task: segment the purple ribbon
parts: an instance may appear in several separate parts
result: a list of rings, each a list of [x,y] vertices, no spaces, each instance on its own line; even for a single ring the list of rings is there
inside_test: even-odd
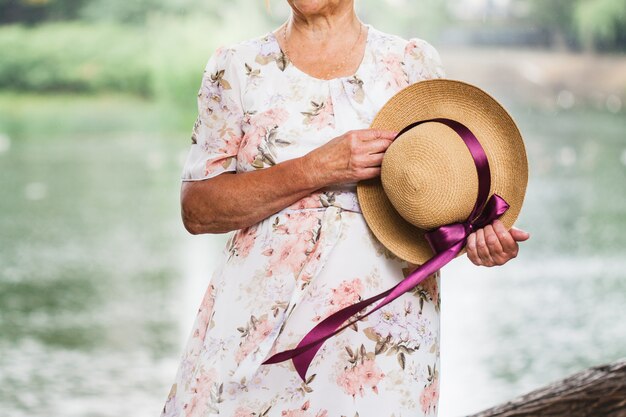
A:
[[[456,257],[465,245],[468,237],[472,232],[489,224],[503,214],[509,207],[505,200],[496,194],[487,199],[492,181],[486,154],[474,134],[464,125],[454,120],[443,118],[435,118],[412,123],[397,133],[396,138],[408,130],[422,123],[431,122],[443,123],[453,129],[462,139],[467,146],[475,163],[478,175],[478,195],[472,211],[466,221],[442,226],[426,233],[425,237],[436,255],[417,268],[395,286],[379,294],[344,308],[328,316],[305,335],[296,348],[277,353],[266,360],[262,364],[276,363],[291,359],[300,377],[305,381],[308,368],[318,350],[320,349],[324,341],[377,310],[411,289]],[[383,297],[385,298],[371,310],[345,325],[340,326],[352,316]]]

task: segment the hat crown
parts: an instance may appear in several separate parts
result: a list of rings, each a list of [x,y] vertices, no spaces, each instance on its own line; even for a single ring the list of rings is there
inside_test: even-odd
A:
[[[452,128],[437,122],[425,122],[408,130],[398,137],[394,141],[386,150],[381,167],[381,182],[386,195],[398,213],[408,222],[417,227],[428,230],[447,224],[465,221],[471,213],[477,198],[478,178],[475,164],[467,146],[462,139]]]

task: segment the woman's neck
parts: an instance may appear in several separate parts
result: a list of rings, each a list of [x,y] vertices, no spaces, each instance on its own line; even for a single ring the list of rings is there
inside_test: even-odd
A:
[[[274,32],[275,37],[293,65],[313,77],[328,79],[334,77],[350,75],[355,72],[363,58],[367,41],[367,32],[354,10],[352,1],[342,0],[332,10],[327,7],[313,12],[292,7],[292,13],[289,19]]]
[[[329,43],[346,38],[351,39],[351,35],[359,31],[361,23],[355,12],[351,1],[341,1],[335,8],[318,12],[314,14],[305,14],[296,8],[292,8],[292,12],[290,17],[287,22],[287,35],[293,44],[298,45],[317,45],[324,49]]]

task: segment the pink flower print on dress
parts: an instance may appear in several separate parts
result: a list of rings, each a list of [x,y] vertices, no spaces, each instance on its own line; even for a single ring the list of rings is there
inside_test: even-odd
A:
[[[235,239],[233,243],[235,255],[240,258],[246,258],[249,254],[254,245],[257,236],[258,222],[257,224],[241,229],[239,229],[235,236]]]
[[[221,395],[221,384],[217,385],[218,374],[215,368],[210,368],[207,370],[200,368],[195,378],[192,393],[191,401],[183,407],[186,411],[186,415],[203,415],[210,411],[216,411],[215,406],[219,399],[212,396],[212,392],[218,391],[218,394]]]
[[[331,298],[329,302],[332,307],[329,309],[328,314],[329,315],[343,308],[356,303],[361,299],[360,295],[363,290],[363,284],[360,278],[353,278],[355,279],[342,281],[338,287],[331,290]]]
[[[378,395],[378,384],[385,376],[384,372],[376,364],[374,352],[367,352],[363,344],[362,344],[359,349],[353,350],[346,345],[346,350],[349,356],[348,360],[353,366],[346,366],[336,379],[337,384],[343,389],[345,393],[354,397],[358,394],[363,398],[366,393],[366,388]]]
[[[222,140],[218,141],[213,141],[211,140],[202,142],[202,147],[209,155],[216,152],[220,154],[226,155],[226,157],[221,158],[221,166],[226,169],[231,165],[232,161],[236,157],[238,150],[239,137],[225,124],[219,133]],[[207,176],[211,175],[217,168],[216,161],[213,159],[208,159],[205,163],[203,175]],[[212,145],[219,143],[223,145],[218,147]]]
[[[439,395],[439,390],[437,377],[435,377],[433,381],[428,385],[424,389],[420,395],[420,404],[424,413],[427,413],[432,410],[435,411],[438,403]]]
[[[285,122],[288,117],[288,113],[286,109],[282,108],[272,108],[260,113],[253,114],[250,120],[251,124],[261,127],[276,126],[281,124]]]
[[[238,406],[234,411],[234,413],[232,417],[255,417],[255,414],[253,410],[248,407],[242,406]]]
[[[336,205],[336,197],[337,193],[333,191],[315,191],[299,200],[286,208],[293,209],[317,208],[326,207]]]
[[[253,352],[264,339],[269,336],[273,329],[274,323],[269,320],[268,314],[264,314],[257,319],[253,314],[250,318],[245,327],[238,327],[237,330],[241,333],[240,335],[243,340],[240,341],[239,347],[235,355],[235,361],[239,364],[252,352]]]
[[[314,211],[295,211],[285,213],[283,219],[278,218],[277,217],[273,226],[274,231],[283,234],[299,234],[306,233],[307,235],[305,239],[313,237],[320,225],[320,219],[319,214]]]
[[[407,43],[405,47],[405,59],[410,62],[412,68],[408,70],[416,73],[412,78],[416,80],[432,78],[445,78],[445,71],[442,65],[441,59],[437,50],[430,43],[418,38],[412,38]]]
[[[306,239],[301,235],[296,234],[294,235],[288,235],[284,238],[277,241],[281,243],[276,247],[270,247],[261,253],[270,257],[266,272],[266,276],[270,276],[287,271],[291,273],[296,277],[306,262],[308,256],[312,249],[312,243]]]
[[[200,88],[198,92],[198,115],[192,131],[192,144],[198,145],[189,162],[193,164],[193,171],[197,171],[194,176],[201,174],[206,177],[224,170],[233,170],[241,134],[239,123],[241,116],[241,106],[237,98],[237,93],[231,84],[235,75],[233,70],[227,63],[227,55],[231,50],[220,47],[205,68]]]
[[[319,240],[319,234],[321,226],[320,214],[312,211],[296,211],[276,217],[272,226],[275,234],[285,236],[272,241],[272,245],[263,250],[262,254],[270,257],[266,273],[267,276],[271,276],[276,273],[280,273],[284,271],[288,271],[297,276],[300,272],[310,254],[311,254]]]
[[[213,314],[213,309],[215,297],[215,286],[212,284],[210,284],[205,294],[198,312],[197,317],[197,322],[196,328],[193,334],[193,337],[204,341],[205,336],[209,326],[210,326],[210,321]]]
[[[218,133],[225,139],[222,146],[217,150],[226,154],[231,155],[236,155],[239,148],[240,138],[231,128],[226,125],[225,124],[222,128],[218,129]]]
[[[404,70],[402,66],[402,57],[395,53],[388,53],[384,54],[381,60],[384,67],[383,73],[386,78],[388,78],[388,86],[395,90],[405,86],[408,84],[408,81]]]
[[[331,289],[328,304],[329,306],[322,316],[317,315],[311,319],[316,322],[320,321],[343,308],[354,304],[362,299],[361,296],[364,286],[360,278],[355,278],[351,280],[344,280],[336,287]]]
[[[371,388],[378,395],[377,385],[384,377],[385,375],[379,368],[374,360],[368,359],[361,364],[356,367],[358,371],[359,378],[362,386],[367,386]]]
[[[308,399],[300,408],[288,410],[284,410],[281,412],[281,416],[286,417],[313,417],[308,411],[310,406],[310,402]],[[327,417],[328,413],[325,409],[317,412],[314,417],[323,417]]]
[[[354,397],[360,392],[360,385],[358,379],[358,377],[352,368],[346,368],[339,376],[336,380],[337,385],[343,389],[345,393]]]
[[[246,122],[250,125],[243,137],[239,150],[239,156],[242,161],[258,169],[275,164],[277,159],[277,146],[288,146],[291,142],[278,136],[278,127],[286,121],[289,115],[286,109],[282,108],[272,108],[260,113],[247,114]]]
[[[286,208],[293,209],[317,208],[321,206],[319,197],[321,193],[319,192],[314,192],[310,194],[297,201],[291,205]]]
[[[435,411],[438,403],[439,395],[439,373],[436,367],[437,363],[431,368],[429,364],[427,367],[428,376],[427,374],[427,383],[424,388],[420,395],[420,404],[424,413],[427,413],[431,410]]]
[[[320,102],[314,101],[310,101],[310,110],[301,112],[304,116],[303,124],[312,126],[319,130],[328,127],[334,128],[335,124],[334,119],[334,113],[332,99],[329,97]]]
[[[248,165],[253,165],[254,162],[259,154],[259,146],[266,133],[266,128],[251,125],[249,129],[245,133],[242,139],[238,154],[238,158],[244,163]]]

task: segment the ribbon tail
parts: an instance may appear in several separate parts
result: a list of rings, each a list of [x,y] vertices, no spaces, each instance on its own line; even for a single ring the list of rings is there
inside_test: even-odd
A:
[[[387,295],[392,290],[390,289],[375,296],[361,301],[337,311],[324,319],[308,332],[298,344],[296,348],[277,353],[262,363],[267,364],[282,362],[291,358],[302,380],[306,380],[306,372],[315,355],[326,339],[331,337],[346,327],[350,326],[352,322],[341,328],[337,329],[344,322],[370,304]]]
[[[396,137],[413,127],[425,122],[432,121],[443,123],[454,129],[468,147],[476,166],[479,180],[478,196],[471,213],[466,221],[462,223],[445,226],[426,235],[427,241],[437,254],[415,270],[399,283],[387,291],[337,311],[323,320],[305,335],[296,348],[278,353],[263,362],[264,365],[291,359],[302,380],[306,382],[306,373],[316,353],[327,339],[384,306],[412,288],[456,257],[466,242],[469,231],[483,227],[504,213],[509,207],[505,200],[495,194],[487,201],[491,183],[491,178],[488,159],[480,143],[473,133],[464,125],[454,120],[443,118],[436,118],[412,123],[401,130]],[[344,322],[364,308],[383,297],[386,297],[366,314],[360,316],[346,325],[341,326]]]
[[[379,294],[344,308],[328,316],[314,327],[300,342],[296,348],[277,353],[262,363],[264,364],[276,363],[291,359],[302,380],[306,382],[306,373],[316,353],[327,339],[377,310],[417,285],[450,261],[458,254],[466,239],[462,239],[450,248],[436,255],[421,266],[417,268],[397,285]],[[369,305],[384,297],[386,298],[365,314],[343,326],[341,324]]]

